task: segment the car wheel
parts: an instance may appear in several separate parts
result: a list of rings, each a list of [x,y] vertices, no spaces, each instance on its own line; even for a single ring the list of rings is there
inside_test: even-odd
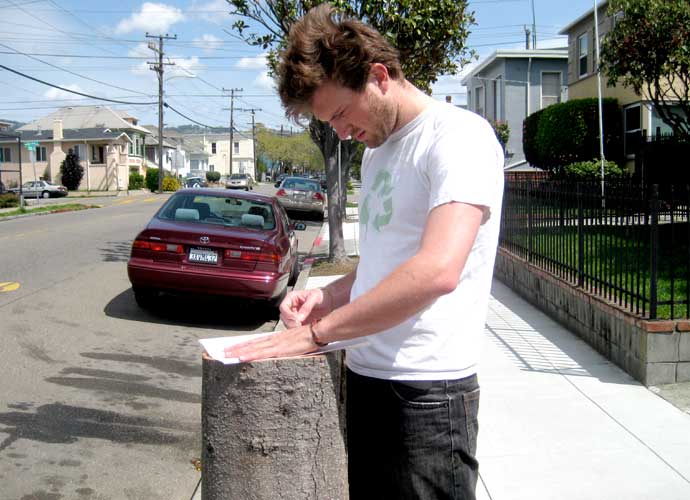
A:
[[[143,309],[150,309],[156,304],[158,296],[158,292],[154,289],[142,288],[137,287],[133,288],[134,296],[138,306]]]
[[[50,193],[47,191],[43,191],[41,195],[41,197],[45,199],[50,198]]]
[[[245,187],[245,191],[249,191],[249,187]]]

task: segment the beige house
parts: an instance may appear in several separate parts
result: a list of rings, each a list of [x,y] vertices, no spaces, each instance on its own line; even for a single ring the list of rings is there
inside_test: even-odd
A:
[[[233,136],[232,163],[232,170],[230,167],[230,156],[229,152],[230,140],[229,134],[207,134],[202,136],[203,149],[209,154],[208,161],[208,167],[210,171],[216,171],[221,173],[221,176],[228,176],[234,173],[248,173],[254,176],[254,157],[253,142],[251,133],[235,132]]]
[[[559,34],[568,36],[568,76],[567,80],[569,99],[593,98],[598,96],[598,88],[595,33],[594,26],[594,7],[563,28]],[[638,95],[632,90],[619,85],[609,88],[605,77],[602,77],[602,98],[615,98],[623,109],[624,145],[629,170],[634,168],[635,152],[641,138],[670,133],[671,129],[661,119],[649,97],[645,95]],[[608,1],[604,0],[598,4],[598,27],[600,43],[615,24],[620,15],[610,17],[607,13]]]
[[[2,152],[3,170],[19,170],[20,157],[23,182],[42,178],[60,183],[59,167],[70,149],[77,154],[84,169],[84,176],[78,189],[114,191],[127,189],[130,172],[144,173],[143,162],[145,138],[150,132],[137,124],[137,119],[123,111],[113,110],[106,106],[64,107],[43,118],[34,121],[17,129],[16,133],[20,135],[23,146],[31,142],[38,143],[33,154],[24,147],[20,151],[16,139],[0,137],[0,148]],[[3,181],[9,186],[19,183],[19,172],[10,172],[3,175]]]

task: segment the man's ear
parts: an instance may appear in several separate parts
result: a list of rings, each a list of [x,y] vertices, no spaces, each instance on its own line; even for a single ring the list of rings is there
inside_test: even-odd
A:
[[[370,68],[369,81],[377,85],[384,94],[388,91],[391,79],[386,66],[380,63],[373,63]]]

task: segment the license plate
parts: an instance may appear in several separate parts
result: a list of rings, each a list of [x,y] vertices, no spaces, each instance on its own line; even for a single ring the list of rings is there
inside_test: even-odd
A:
[[[188,260],[191,262],[207,264],[218,264],[218,255],[216,251],[204,249],[192,248],[189,252]]]

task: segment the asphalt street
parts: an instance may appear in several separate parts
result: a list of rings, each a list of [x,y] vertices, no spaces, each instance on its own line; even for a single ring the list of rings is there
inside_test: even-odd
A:
[[[182,499],[200,475],[191,462],[200,456],[200,411],[201,371],[199,338],[272,330],[278,317],[268,309],[241,301],[169,298],[153,313],[140,310],[135,304],[125,269],[132,240],[168,195],[144,195],[111,198],[103,208],[49,215],[19,218],[0,222],[0,291],[0,328],[4,342],[0,355],[0,497],[4,500],[45,499]],[[307,255],[322,223],[310,220],[306,231],[298,233],[301,255]],[[274,192],[273,186],[261,185],[259,191]]]

